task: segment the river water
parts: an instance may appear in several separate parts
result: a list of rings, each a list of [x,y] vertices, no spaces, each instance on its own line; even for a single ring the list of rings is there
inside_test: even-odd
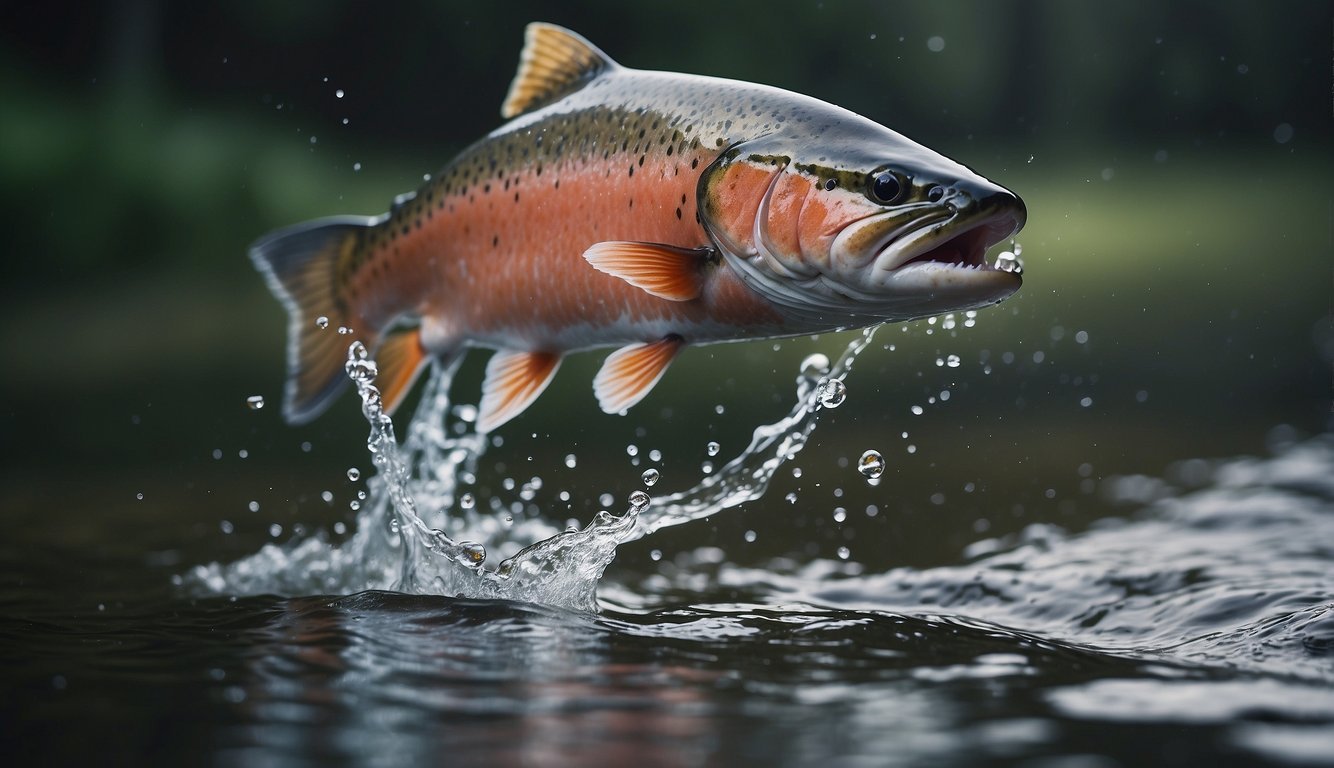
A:
[[[848,370],[873,337],[856,336],[835,362],[813,355],[800,365],[791,409],[731,456],[709,444],[707,471],[687,490],[660,494],[652,472],[625,501],[607,497],[587,525],[565,529],[533,512],[540,476],[479,501],[486,441],[468,429],[474,410],[449,403],[450,371],[438,372],[401,445],[376,405],[372,367],[353,349],[348,370],[358,379],[375,467],[350,531],[304,533],[235,558],[189,565],[170,549],[154,553],[109,541],[72,581],[59,562],[12,543],[1,550],[6,587],[0,637],[8,695],[0,706],[7,751],[36,761],[213,763],[219,765],[402,764],[589,765],[812,765],[1026,764],[1067,765],[1330,764],[1334,745],[1334,438],[1274,429],[1267,457],[1188,457],[1157,475],[1084,476],[1080,492],[1094,522],[1068,529],[1049,519],[990,535],[986,525],[949,563],[879,566],[863,538],[815,555],[746,556],[712,545],[656,550],[618,569],[616,552],[657,530],[737,508],[795,506],[801,499],[763,494],[776,473],[789,470],[821,421],[857,383]],[[832,513],[845,526],[891,514],[872,506]],[[647,449],[635,472],[663,464]],[[851,466],[847,482],[877,490]]]

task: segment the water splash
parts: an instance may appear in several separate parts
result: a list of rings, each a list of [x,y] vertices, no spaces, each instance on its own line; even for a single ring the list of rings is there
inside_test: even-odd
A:
[[[472,405],[450,406],[449,389],[458,363],[435,370],[405,440],[400,444],[374,381],[379,370],[360,341],[350,344],[346,372],[355,385],[370,430],[366,444],[377,472],[367,479],[368,499],[359,511],[356,533],[339,545],[320,533],[284,546],[270,544],[236,563],[199,566],[190,574],[190,584],[203,592],[308,594],[384,589],[411,593],[522,601],[595,611],[597,585],[620,545],[666,527],[701,519],[762,496],[779,467],[803,449],[833,391],[840,403],[846,390],[843,383],[859,353],[869,345],[875,329],[867,329],[850,343],[835,363],[805,364],[796,379],[796,403],[781,420],[755,428],[750,444],[718,471],[711,468],[695,487],[653,500],[643,489],[632,492],[623,515],[600,511],[586,527],[558,530],[552,522],[499,515],[462,490],[475,479],[477,465],[489,442],[473,428],[477,410]],[[487,568],[488,548],[518,550],[493,568]],[[660,473],[650,468],[641,477],[646,487],[654,486]],[[362,476],[355,468],[348,470],[349,480]],[[572,468],[576,465],[572,454],[564,462]]]

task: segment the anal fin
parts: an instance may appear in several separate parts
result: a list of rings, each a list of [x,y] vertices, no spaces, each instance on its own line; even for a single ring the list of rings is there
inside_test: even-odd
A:
[[[603,411],[607,413],[619,413],[636,404],[648,394],[660,379],[685,342],[679,335],[669,335],[655,342],[633,344],[619,349],[609,355],[594,380],[594,392]]]
[[[418,327],[394,331],[387,336],[374,355],[378,370],[376,385],[380,389],[386,412],[392,415],[400,404],[429,358],[421,343],[421,333]]]
[[[522,413],[547,387],[559,366],[561,356],[553,353],[499,350],[490,358],[486,369],[476,431],[487,434]]]
[[[697,298],[702,290],[704,278],[703,266],[714,254],[711,248],[692,249],[657,243],[626,241],[605,241],[594,244],[583,253],[584,257],[595,269],[619,278],[657,297],[673,301],[687,301]]]

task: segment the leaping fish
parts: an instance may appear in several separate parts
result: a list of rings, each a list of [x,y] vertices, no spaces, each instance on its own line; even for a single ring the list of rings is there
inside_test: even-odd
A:
[[[748,82],[621,67],[582,36],[547,23],[528,24],[520,64],[500,113],[510,121],[469,147],[414,193],[398,197],[390,212],[378,217],[330,217],[279,230],[255,242],[249,254],[289,313],[288,370],[283,412],[288,422],[305,423],[325,410],[348,382],[343,369],[348,338],[332,329],[347,327],[374,352],[384,404],[392,413],[428,360],[447,362],[474,346],[495,349],[487,365],[476,426],[484,434],[521,414],[547,386],[567,353],[614,346],[592,384],[604,412],[621,413],[645,397],[686,345],[830,332],[1000,303],[1021,286],[1019,274],[987,264],[986,248],[1019,232],[1027,213],[1019,197],[967,168],[860,115],[808,96]]]

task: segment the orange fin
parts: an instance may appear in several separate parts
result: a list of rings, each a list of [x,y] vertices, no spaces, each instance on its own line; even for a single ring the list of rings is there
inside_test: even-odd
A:
[[[375,382],[381,393],[386,413],[392,415],[400,404],[429,358],[421,343],[420,329],[414,327],[393,332],[388,335],[374,355],[378,370]]]
[[[348,344],[354,339],[336,332],[339,326],[352,324],[337,297],[336,270],[339,260],[357,246],[357,232],[377,223],[377,219],[361,217],[334,217],[305,223],[274,232],[253,244],[248,252],[256,267],[264,276],[270,289],[288,311],[288,372],[282,413],[289,423],[307,423],[325,410],[349,381],[344,372]],[[359,336],[369,344],[375,339],[367,337],[372,329],[355,328]]]
[[[486,369],[476,431],[487,434],[517,416],[531,404],[548,385],[559,366],[562,357],[553,353],[499,350],[490,358]]]
[[[673,301],[687,301],[697,298],[702,290],[704,275],[702,268],[713,251],[707,248],[691,249],[656,243],[625,241],[605,241],[594,244],[584,252],[584,258],[596,269],[616,277],[657,297]]]
[[[633,344],[619,349],[609,355],[594,380],[594,392],[603,411],[607,413],[619,413],[636,404],[651,391],[685,343],[680,336],[670,335],[656,342]]]
[[[525,44],[521,53],[519,68],[501,109],[502,116],[508,119],[540,108],[578,90],[605,70],[617,66],[613,61],[584,38],[569,30],[549,23],[535,22],[527,25],[525,32]]]

